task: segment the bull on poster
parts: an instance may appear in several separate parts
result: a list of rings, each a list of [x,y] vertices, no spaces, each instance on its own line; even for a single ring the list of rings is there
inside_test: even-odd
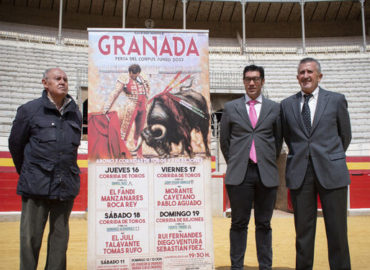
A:
[[[193,31],[125,29],[89,29],[89,94],[88,98],[89,124],[89,139],[88,269],[213,269],[213,244],[210,187],[210,117],[208,31]]]

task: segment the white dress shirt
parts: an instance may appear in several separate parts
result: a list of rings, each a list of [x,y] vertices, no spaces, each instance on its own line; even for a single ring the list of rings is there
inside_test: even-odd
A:
[[[258,102],[254,105],[255,111],[256,109],[257,118],[258,120],[261,109],[262,103],[262,95],[259,95],[255,100]],[[246,104],[246,108],[249,116],[249,107],[250,107],[248,103],[251,99],[247,94],[245,94]]]
[[[257,120],[260,116],[261,109],[262,105],[262,95],[259,95],[256,99],[257,103],[255,104],[254,105],[254,109],[256,110],[257,118]],[[249,116],[249,106],[248,101],[252,100],[251,99],[246,93],[245,96],[245,103],[247,110]]]
[[[318,100],[319,91],[319,87],[317,87],[312,93],[313,97],[310,98],[308,103],[310,111],[311,123],[312,126],[313,122],[313,121],[315,113]],[[301,90],[302,96],[300,104],[301,112],[303,107],[304,101],[304,95],[307,93],[305,93],[302,91]]]

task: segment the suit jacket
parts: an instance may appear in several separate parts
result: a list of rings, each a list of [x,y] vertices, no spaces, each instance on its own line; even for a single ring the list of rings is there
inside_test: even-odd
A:
[[[257,162],[262,183],[268,187],[273,187],[278,186],[279,182],[278,171],[276,161],[281,151],[282,139],[282,135],[279,104],[266,98],[262,97],[262,107],[255,128],[252,127],[246,107],[245,96],[229,102],[225,104],[221,122],[220,143],[222,152],[227,164],[225,184],[232,185],[238,185],[242,183],[247,170],[251,144],[254,138],[257,157]]]
[[[346,163],[345,154],[351,140],[351,130],[349,114],[347,108],[347,102],[344,95],[328,91],[320,88],[318,98],[318,100],[310,134],[305,129],[301,115],[301,111],[300,102],[302,97],[301,92],[289,97],[281,102],[281,115],[283,130],[283,135],[289,150],[286,167],[286,177],[287,187],[291,189],[297,189],[302,185],[307,168],[309,156],[310,157],[318,180],[323,187],[327,189],[332,189],[347,186],[350,182],[349,174]]]

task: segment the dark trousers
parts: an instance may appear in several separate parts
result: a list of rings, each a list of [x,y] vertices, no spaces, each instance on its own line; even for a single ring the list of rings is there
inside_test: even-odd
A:
[[[65,201],[42,199],[28,198],[22,197],[22,208],[20,230],[20,270],[30,270],[37,269],[38,260],[45,226],[49,216],[50,231],[48,236],[47,255],[47,259],[45,269],[62,270],[66,270],[66,254],[69,236],[69,219],[74,200]]]
[[[291,195],[294,213],[296,236],[296,269],[301,270],[312,269],[313,265],[317,214],[317,194],[319,194],[321,202],[327,237],[330,269],[334,270],[341,269],[351,269],[347,232],[347,187],[329,190],[322,187],[318,181],[310,160],[306,173],[303,185],[298,190],[291,190]]]
[[[257,251],[257,255],[259,264],[259,269],[271,269],[272,265],[272,232],[270,224],[276,199],[277,187],[271,188],[266,187],[262,184],[259,173],[258,168],[256,164],[250,164],[243,182],[239,185],[226,185],[231,207],[231,217],[230,242],[230,256],[232,265],[231,269],[243,269],[247,238],[247,233],[252,207],[254,202],[255,228],[255,235]]]

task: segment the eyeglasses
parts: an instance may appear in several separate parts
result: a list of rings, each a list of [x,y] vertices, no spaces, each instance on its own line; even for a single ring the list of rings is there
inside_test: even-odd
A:
[[[249,84],[252,80],[254,83],[258,83],[261,82],[261,77],[245,77],[244,80],[244,82]]]

